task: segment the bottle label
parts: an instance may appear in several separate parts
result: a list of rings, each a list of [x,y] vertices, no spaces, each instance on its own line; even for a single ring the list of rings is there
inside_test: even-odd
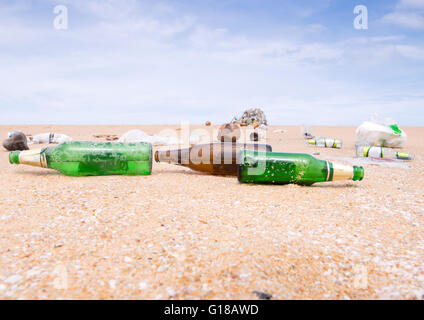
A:
[[[365,146],[363,150],[363,157],[368,157],[369,155],[369,153],[371,146]]]
[[[351,166],[335,163],[333,163],[333,177],[332,181],[343,180],[352,180],[353,178],[353,167]]]
[[[331,181],[333,180],[334,172],[334,168],[332,163],[328,161],[326,161],[327,171],[327,176],[326,181]]]
[[[326,138],[328,139],[325,139],[325,146],[327,147],[334,148],[335,146],[335,139],[330,138]]]
[[[42,154],[42,149],[35,149],[37,150],[33,150],[21,151],[19,154],[19,163],[22,164],[47,168],[47,165],[46,161],[45,154],[40,155]]]

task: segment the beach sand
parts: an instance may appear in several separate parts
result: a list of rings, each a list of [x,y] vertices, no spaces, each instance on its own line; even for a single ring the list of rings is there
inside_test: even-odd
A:
[[[345,182],[323,183],[308,187],[292,185],[282,186],[240,184],[236,178],[204,175],[175,165],[154,163],[152,176],[128,176],[68,177],[51,170],[20,165],[9,165],[7,152],[0,146],[0,299],[257,299],[254,290],[271,294],[274,299],[422,299],[424,294],[424,127],[406,127],[408,146],[405,150],[416,154],[416,159],[408,163],[409,169],[365,164],[365,179],[360,182]],[[334,161],[338,158],[354,156],[355,127],[313,127],[316,134],[344,139],[343,149],[329,149],[307,146],[300,135],[299,126],[270,126],[268,141],[275,151],[321,153],[315,157]],[[0,129],[0,137],[6,138],[7,131],[20,130],[29,135],[52,131],[67,134],[75,139],[103,141],[93,134],[121,134],[135,127],[151,134],[160,132],[166,126],[124,126],[2,125]],[[286,133],[273,133],[278,128],[287,129]],[[192,125],[192,129],[205,127]]]

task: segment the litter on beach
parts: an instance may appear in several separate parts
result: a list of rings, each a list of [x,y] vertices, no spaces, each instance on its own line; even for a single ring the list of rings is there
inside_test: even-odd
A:
[[[152,144],[153,145],[171,145],[180,144],[183,142],[179,139],[174,137],[154,135],[150,135],[138,129],[134,129],[127,132],[121,136],[118,140],[118,142],[122,142],[126,143],[133,142],[147,142]]]
[[[356,146],[364,146],[393,147],[405,147],[407,142],[407,135],[404,130],[401,129],[396,122],[389,118],[381,119],[374,115],[371,120],[363,122],[356,130]]]
[[[49,132],[47,133],[43,133],[35,135],[29,138],[29,144],[43,144],[60,143],[68,141],[72,141],[73,139],[65,134],[57,133],[53,132]]]
[[[411,168],[405,161],[399,160],[384,159],[370,158],[364,158],[344,157],[326,157],[329,159],[351,163],[357,165],[374,165],[384,167],[396,168],[409,169]]]
[[[339,149],[342,148],[342,140],[340,139],[331,138],[321,137],[315,137],[317,138],[309,139],[307,140],[307,144],[310,145],[320,147],[331,148],[335,148]]]

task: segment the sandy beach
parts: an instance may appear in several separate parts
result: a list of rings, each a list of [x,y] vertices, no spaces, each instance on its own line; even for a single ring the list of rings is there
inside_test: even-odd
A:
[[[424,295],[424,138],[424,127],[404,127],[408,137],[407,150],[417,157],[402,168],[365,164],[365,179],[360,182],[322,183],[307,187],[293,185],[281,186],[240,184],[235,177],[210,176],[169,164],[154,163],[152,176],[137,176],[67,177],[52,170],[9,164],[7,151],[1,147],[0,157],[0,299],[257,299],[256,291],[268,293],[275,299],[422,299]],[[343,149],[326,149],[305,145],[298,126],[269,126],[268,143],[273,146],[274,151],[320,153],[316,158],[332,160],[354,157],[355,127],[313,127],[316,134],[343,139]],[[135,127],[150,134],[159,133],[165,126],[123,126],[1,125],[0,136],[4,139],[10,130],[20,130],[29,135],[52,131],[66,134],[77,140],[103,140],[92,136],[96,134],[114,134],[119,135]],[[272,132],[280,128],[288,132]],[[167,126],[176,129],[179,125]],[[205,128],[199,125],[190,128]]]

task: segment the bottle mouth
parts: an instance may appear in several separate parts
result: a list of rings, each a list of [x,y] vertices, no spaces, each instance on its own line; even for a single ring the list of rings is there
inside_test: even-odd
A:
[[[160,162],[159,159],[158,151],[156,151],[154,155],[155,162]]]
[[[9,160],[10,164],[19,164],[19,157],[20,151],[13,151],[9,153]]]
[[[364,168],[361,166],[353,166],[354,175],[353,176],[353,181],[359,181],[363,180],[364,176]]]

